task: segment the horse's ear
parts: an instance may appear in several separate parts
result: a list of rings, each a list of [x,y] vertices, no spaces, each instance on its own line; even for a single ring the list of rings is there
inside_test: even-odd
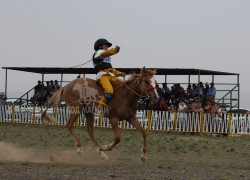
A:
[[[157,72],[156,68],[153,69],[154,74],[158,73]]]
[[[145,71],[145,67],[144,65],[140,72],[140,74],[143,74]]]

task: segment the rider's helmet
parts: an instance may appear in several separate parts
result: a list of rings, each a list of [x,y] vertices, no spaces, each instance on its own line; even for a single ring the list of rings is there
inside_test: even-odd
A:
[[[94,47],[95,51],[99,50],[99,47],[104,44],[107,44],[109,48],[110,47],[112,46],[112,43],[108,42],[106,39],[100,38],[102,39],[99,39],[95,42]]]

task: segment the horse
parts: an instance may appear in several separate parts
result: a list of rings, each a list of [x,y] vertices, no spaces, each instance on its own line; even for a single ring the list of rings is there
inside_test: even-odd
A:
[[[50,122],[55,120],[52,117],[48,116],[46,112],[49,107],[58,106],[63,99],[66,105],[70,107],[71,112],[70,117],[66,125],[74,141],[77,148],[77,152],[82,152],[81,144],[77,136],[74,131],[74,125],[80,114],[84,113],[86,120],[87,131],[91,139],[97,148],[97,150],[102,157],[108,159],[108,158],[104,151],[111,151],[120,141],[120,135],[118,129],[118,121],[126,120],[134,126],[142,135],[143,141],[141,149],[141,160],[146,162],[147,156],[147,149],[146,132],[137,119],[136,114],[138,107],[138,100],[143,97],[149,97],[151,102],[160,99],[156,89],[156,81],[154,77],[156,70],[146,69],[144,66],[140,71],[140,73],[131,73],[129,79],[123,81],[119,80],[113,84],[114,92],[112,99],[108,102],[108,106],[103,106],[103,109],[106,109],[105,117],[109,118],[110,123],[115,137],[113,142],[107,145],[101,146],[100,145],[97,140],[94,131],[94,113],[96,113],[93,107],[98,107],[98,103],[103,94],[103,89],[97,81],[87,78],[78,78],[70,82],[70,83],[56,91],[51,98],[45,110],[42,114],[41,119]],[[81,86],[84,89],[80,89]],[[91,96],[89,97],[83,97],[85,96]]]

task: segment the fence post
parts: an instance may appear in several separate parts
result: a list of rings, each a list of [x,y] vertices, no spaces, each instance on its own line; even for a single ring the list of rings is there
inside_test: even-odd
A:
[[[231,131],[232,121],[232,113],[230,113],[228,114],[229,118],[228,125],[228,130],[227,131],[228,135],[231,135]]]
[[[125,129],[125,122],[127,121],[123,120],[122,123],[122,129]]]
[[[102,119],[103,119],[100,115],[99,117],[99,127],[102,127]]]
[[[200,112],[202,113],[199,115],[201,115],[201,119],[200,130],[200,134],[203,134],[204,132],[204,112]]]
[[[36,106],[34,105],[33,104],[32,113],[32,124],[35,124],[35,110]]]
[[[15,107],[13,103],[12,108],[12,124],[14,124],[15,112]]]
[[[2,115],[3,113],[2,109],[3,105],[0,104],[0,122],[4,122],[3,121]]]
[[[174,114],[174,126],[173,131],[176,132],[177,128],[177,111],[175,111]]]
[[[147,130],[151,130],[151,122],[152,114],[152,110],[147,110],[148,114],[148,121]]]
[[[57,107],[54,107],[54,120],[53,125],[56,125],[57,123]]]

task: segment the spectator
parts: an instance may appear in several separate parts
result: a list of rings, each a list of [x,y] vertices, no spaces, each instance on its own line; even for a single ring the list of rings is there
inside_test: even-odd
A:
[[[208,96],[206,103],[206,107],[207,105],[214,106],[215,105],[215,101],[213,96]]]
[[[219,110],[218,111],[218,112],[223,113],[227,112],[226,107],[227,106],[224,105],[220,106]]]
[[[204,87],[202,82],[199,82],[199,84],[197,88],[198,88],[198,93],[200,97],[203,97]]]
[[[187,99],[193,98],[192,89],[191,84],[188,84],[187,91]]]
[[[162,94],[162,90],[159,86],[159,84],[156,84],[156,90],[161,100]]]
[[[203,93],[203,97],[204,103],[206,103],[207,99],[207,94],[209,86],[208,81],[207,83],[206,81],[205,86]],[[204,107],[206,105],[204,104],[203,104]]]
[[[198,88],[196,84],[193,84],[192,87],[192,92],[193,98],[198,97],[199,96],[199,92]]]
[[[212,113],[212,106],[209,104],[204,107],[204,112],[207,113]]]
[[[172,113],[176,111],[175,108],[175,107],[172,103],[170,106],[170,110],[169,108],[168,112]]]
[[[198,93],[200,98],[200,102],[202,106],[203,108],[205,104],[204,96],[203,98],[204,93],[204,89],[205,89],[202,82],[199,82],[198,87],[197,85]]]
[[[163,96],[160,102],[160,109],[163,110],[167,110],[168,109],[168,105],[166,104],[168,104],[166,98],[164,97]]]
[[[171,95],[170,93],[170,98],[168,102],[170,104],[174,104],[172,105],[176,104],[176,103],[178,96],[176,92],[175,85],[173,86],[171,86],[171,93],[170,91]]]
[[[50,95],[52,95],[55,91],[55,86],[53,80],[51,80],[50,83]]]
[[[36,104],[38,103],[39,106],[43,105],[42,104],[43,98],[42,94],[43,94],[44,87],[43,83],[40,82],[42,81],[38,81],[38,83],[34,88],[34,94],[32,98],[33,103]]]
[[[222,114],[220,113],[225,113],[226,111],[226,110],[225,106],[219,106],[219,104],[214,104],[213,109],[213,113],[219,113],[220,116]]]
[[[188,102],[186,110],[187,113],[193,112],[192,103],[193,102]]]
[[[166,83],[163,83],[162,92],[164,97],[169,97],[171,93],[171,92],[170,88],[168,88]]]
[[[219,105],[215,103],[213,107],[212,108],[212,113],[218,113],[219,109]]]
[[[200,98],[196,98],[193,104],[192,105],[193,111],[196,112],[203,112],[203,110],[200,102]]]
[[[176,85],[178,96],[180,98],[186,98],[186,93],[183,87],[181,87],[179,83],[177,84]]]
[[[206,81],[205,86],[203,93],[204,97],[207,97],[207,93],[209,88],[209,83],[207,82]]]
[[[175,89],[175,87],[173,86],[171,86],[171,90],[170,93],[171,95],[175,95],[176,94]]]
[[[56,92],[59,88],[60,90],[60,85],[59,85],[57,80],[54,81],[55,85],[54,83],[55,90]]]
[[[34,88],[34,93],[35,95],[39,92],[41,91],[42,85],[41,81],[39,79],[38,83]]]
[[[46,81],[46,87],[45,85],[47,93],[50,94],[52,87],[50,83],[50,81]]]
[[[138,108],[139,110],[143,110],[146,109],[145,102],[143,99],[139,99],[138,104]]]
[[[212,96],[214,99],[216,95],[216,87],[215,89],[213,81],[210,85],[210,87],[209,87],[207,92],[207,96]]]
[[[51,88],[50,82],[48,81],[46,81],[46,85],[44,89],[43,96],[45,101],[47,101],[49,96],[50,96]]]
[[[178,107],[178,112],[185,112],[187,107],[187,106],[184,99],[181,99],[179,104]]]
[[[150,103],[148,105],[149,109],[156,110],[160,109],[159,108],[158,104],[160,103],[154,101],[150,101]]]
[[[172,88],[171,93],[171,99],[170,99],[172,104],[174,104],[176,111],[178,108],[178,104],[179,106],[180,100],[181,98],[185,98],[186,97],[186,93],[183,87],[180,86],[180,84],[175,84],[170,88]]]
[[[215,104],[213,108],[213,113],[218,114],[215,117],[214,123],[215,129],[215,130],[217,133],[218,131],[217,136],[221,136],[220,132],[222,131],[225,132],[226,130],[222,125],[222,124],[225,119],[224,120],[225,116],[224,112],[226,112],[224,108],[224,110],[221,108],[220,107],[218,104]]]

